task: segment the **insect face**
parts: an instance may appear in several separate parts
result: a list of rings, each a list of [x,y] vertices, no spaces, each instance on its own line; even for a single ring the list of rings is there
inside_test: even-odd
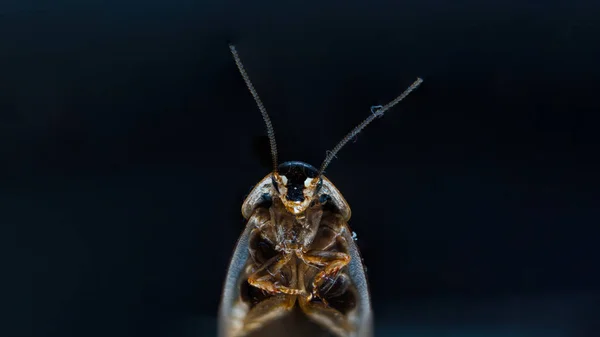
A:
[[[288,212],[298,215],[304,212],[314,201],[319,189],[322,185],[322,181],[316,168],[306,163],[295,161],[282,163],[278,168],[277,172],[274,172],[272,180],[275,191]]]

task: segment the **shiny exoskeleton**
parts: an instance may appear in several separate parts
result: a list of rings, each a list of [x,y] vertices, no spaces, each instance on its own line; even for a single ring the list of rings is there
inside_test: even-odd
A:
[[[350,208],[341,193],[323,174],[327,166],[343,146],[374,120],[403,99],[423,81],[419,78],[399,96],[384,106],[372,106],[370,115],[350,132],[330,151],[319,169],[302,162],[286,162],[278,165],[274,130],[269,117],[243,66],[234,46],[230,46],[235,62],[265,121],[269,138],[274,170],[260,181],[248,195],[242,206],[242,215],[248,221],[234,251],[226,277],[219,312],[219,337],[288,337],[303,336],[368,337],[372,335],[372,313],[366,275],[354,237],[347,224],[351,214]]]
[[[350,208],[340,193],[326,177],[320,176],[315,168],[303,162],[286,162],[278,166],[278,171],[268,175],[250,193],[243,205],[242,212],[247,219],[247,260],[239,270],[240,274],[235,286],[240,299],[233,305],[232,310],[239,313],[239,322],[232,324],[227,336],[243,336],[258,330],[266,330],[261,334],[275,335],[275,327],[269,325],[287,315],[295,315],[294,310],[296,303],[304,316],[321,327],[310,327],[309,321],[304,323],[306,329],[337,336],[353,336],[370,325],[370,305],[362,264],[347,224],[350,214]],[[296,335],[287,331],[286,335]]]

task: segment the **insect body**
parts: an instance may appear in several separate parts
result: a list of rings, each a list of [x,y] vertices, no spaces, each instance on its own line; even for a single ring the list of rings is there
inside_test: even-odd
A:
[[[323,171],[345,143],[351,139],[375,118],[397,103],[421,83],[420,78],[400,96],[387,105],[372,109],[373,114],[352,131],[328,154],[320,169],[300,161],[277,163],[277,150],[272,125],[264,107],[252,85],[237,54],[235,47],[230,46],[237,65],[265,120],[270,140],[274,169],[254,187],[242,205],[242,215],[248,220],[245,229],[237,243],[226,278],[219,313],[219,333],[221,337],[264,336],[310,336],[363,337],[372,335],[372,316],[369,291],[361,258],[347,223],[351,214],[350,207],[335,186],[323,175]]]

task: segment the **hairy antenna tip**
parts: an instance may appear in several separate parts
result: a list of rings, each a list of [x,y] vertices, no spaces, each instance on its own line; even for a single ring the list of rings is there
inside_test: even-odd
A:
[[[370,109],[372,114],[378,117],[379,117],[383,116],[383,112],[382,110],[383,106],[381,105],[377,105],[375,106],[371,106],[371,108]]]

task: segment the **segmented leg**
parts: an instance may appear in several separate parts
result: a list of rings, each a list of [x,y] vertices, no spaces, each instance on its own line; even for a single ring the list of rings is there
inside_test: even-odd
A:
[[[263,266],[251,274],[248,278],[248,283],[253,286],[273,294],[281,293],[291,295],[303,295],[304,291],[292,288],[277,283],[279,282],[273,282],[273,277],[279,272],[281,268],[289,262],[293,255],[286,253],[280,253],[266,262]]]
[[[323,282],[337,275],[339,271],[349,263],[351,258],[348,254],[340,252],[322,251],[310,251],[307,253],[302,255],[301,258],[305,263],[321,267],[325,267],[315,277],[312,283],[312,291],[308,299],[312,299],[313,297],[317,297],[326,302],[319,294],[319,290]]]

